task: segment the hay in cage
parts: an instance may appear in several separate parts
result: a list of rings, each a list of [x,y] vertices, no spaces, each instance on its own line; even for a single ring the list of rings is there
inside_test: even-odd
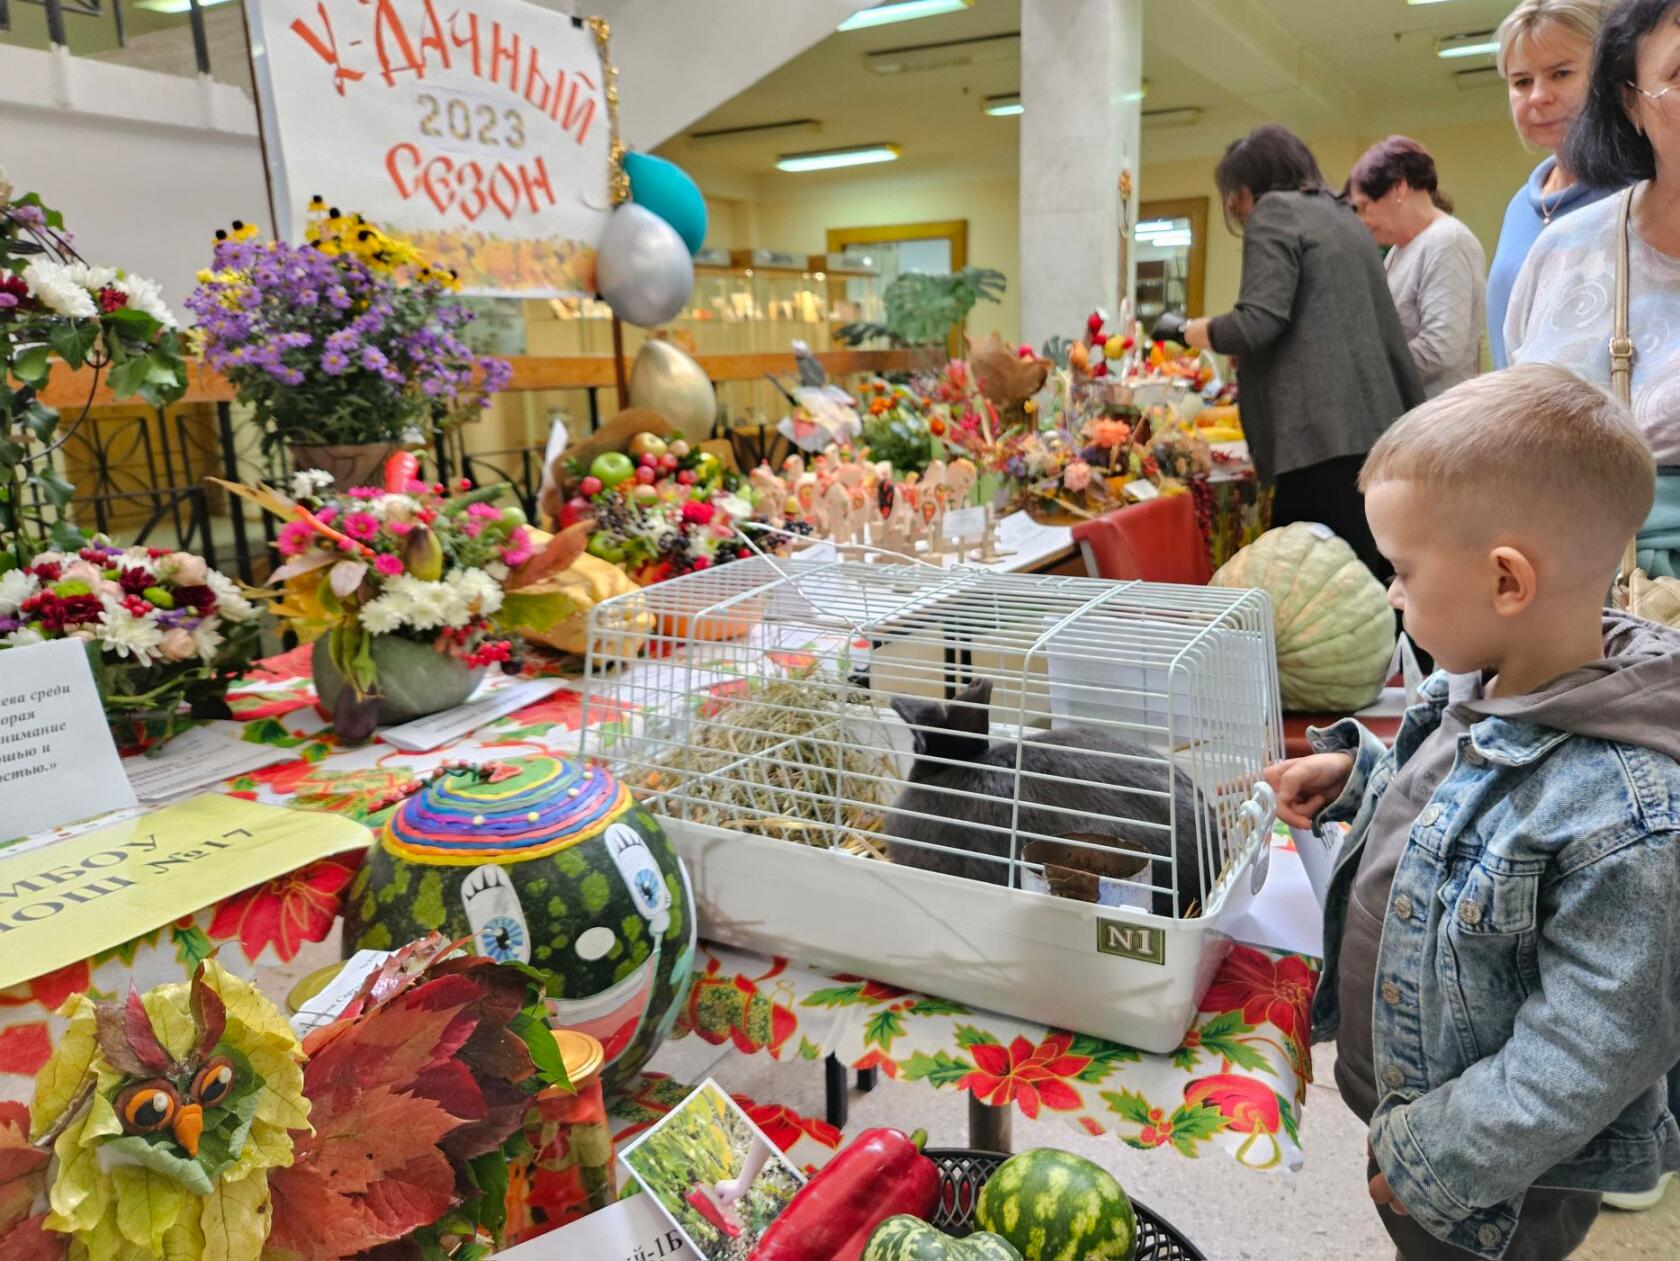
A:
[[[886,806],[896,797],[901,781],[899,767],[881,726],[880,712],[869,692],[837,685],[823,687],[801,680],[773,682],[743,698],[708,702],[721,707],[696,722],[691,740],[668,750],[646,780],[664,798],[657,809],[695,822],[821,848],[837,848],[863,856],[886,859],[885,849],[875,837],[883,830]]]

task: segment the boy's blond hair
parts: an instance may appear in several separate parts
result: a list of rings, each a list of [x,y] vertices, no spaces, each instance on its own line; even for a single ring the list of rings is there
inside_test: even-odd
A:
[[[1416,482],[1443,501],[1474,508],[1478,519],[1496,527],[1529,525],[1555,536],[1559,542],[1591,543],[1594,557],[1616,556],[1648,516],[1654,499],[1655,465],[1652,453],[1626,406],[1563,367],[1529,363],[1471,379],[1406,414],[1384,433],[1368,455],[1358,480],[1361,492],[1388,480]]]

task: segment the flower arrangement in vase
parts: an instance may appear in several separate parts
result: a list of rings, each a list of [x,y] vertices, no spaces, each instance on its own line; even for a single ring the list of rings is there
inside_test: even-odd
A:
[[[311,204],[305,244],[260,240],[246,224],[218,233],[212,268],[202,273],[187,306],[198,317],[208,363],[230,380],[263,425],[265,450],[282,443],[291,445],[295,468],[327,467],[346,485],[376,483],[382,463],[395,447],[422,443],[436,427],[474,416],[511,377],[506,361],[473,354],[458,334],[474,315],[450,295],[458,288],[453,273],[432,267],[413,246],[355,215],[343,215],[317,198]]]
[[[224,696],[230,682],[249,668],[260,648],[260,616],[234,583],[193,553],[137,546],[121,548],[97,536],[75,552],[44,551],[0,577],[0,645],[12,648],[65,637],[83,640],[118,748],[136,751],[167,740],[201,717],[228,717]]]
[[[270,488],[222,484],[285,519],[276,543],[284,561],[271,580],[286,583],[285,599],[273,608],[314,644],[312,665],[316,689],[341,741],[357,744],[370,738],[376,725],[406,721],[463,703],[491,665],[515,674],[521,667],[518,651],[498,619],[511,595],[568,566],[584,546],[588,524],[538,544],[520,509],[493,506],[505,485],[474,489],[464,481],[454,497],[418,480],[415,457],[399,452],[387,464],[384,489],[358,487],[330,494],[328,475],[317,469],[295,473],[290,498]]]
[[[117,398],[136,396],[160,408],[185,392],[186,372],[177,325],[154,282],[110,267],[88,265],[78,254],[60,213],[44,204],[37,193],[17,194],[0,168],[0,548],[0,571],[26,564],[42,544],[74,553],[86,540],[67,512],[75,488],[56,468],[51,457],[85,419],[101,378]],[[39,399],[58,362],[74,370],[91,369],[86,402],[80,414],[60,432],[60,414]]]
[[[889,462],[900,477],[923,473],[944,444],[934,445],[944,433],[946,425],[944,419],[928,415],[931,400],[910,386],[877,379],[867,383],[862,390],[866,414],[860,439],[872,460]]]

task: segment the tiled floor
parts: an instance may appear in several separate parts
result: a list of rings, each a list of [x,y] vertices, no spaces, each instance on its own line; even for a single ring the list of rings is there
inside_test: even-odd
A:
[[[1320,1046],[1315,1057],[1316,1080],[1304,1112],[1302,1139],[1308,1158],[1300,1174],[1246,1171],[1217,1151],[1192,1161],[1169,1151],[1140,1153],[1114,1140],[1084,1135],[1057,1121],[1014,1120],[1014,1147],[1054,1146],[1083,1154],[1108,1167],[1129,1191],[1175,1225],[1213,1261],[1390,1261],[1394,1253],[1367,1198],[1364,1173],[1365,1130],[1340,1102],[1331,1078],[1332,1051]],[[653,1067],[693,1083],[714,1075],[727,1090],[785,1104],[812,1115],[824,1114],[823,1074],[819,1063],[784,1064],[710,1047],[693,1037],[663,1047]],[[928,1129],[932,1145],[963,1146],[967,1143],[966,1105],[961,1095],[883,1080],[873,1094],[852,1096],[849,1134],[872,1125]],[[1576,1261],[1680,1261],[1680,1188],[1672,1188],[1662,1207],[1644,1215],[1606,1213]]]

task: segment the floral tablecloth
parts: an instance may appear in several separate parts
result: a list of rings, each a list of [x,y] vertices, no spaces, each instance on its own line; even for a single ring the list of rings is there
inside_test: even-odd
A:
[[[708,945],[676,1034],[785,1061],[814,1061],[832,1052],[848,1063],[937,1089],[970,1091],[989,1104],[1018,1108],[1025,1117],[1057,1116],[1089,1134],[1112,1134],[1133,1147],[1198,1156],[1211,1145],[1256,1168],[1300,1166],[1299,1117],[1308,1080],[1307,1009],[1317,972],[1304,956],[1270,954],[1238,945],[1216,975],[1184,1044],[1170,1056],[1153,1055],[858,978],[829,976],[790,962]],[[141,988],[178,979],[218,944],[224,964],[259,979],[277,1000],[293,980],[337,956],[326,944],[356,862],[345,856],[312,864],[82,964],[0,993],[0,1097],[26,1100],[61,1024],[51,1013],[74,992],[114,998],[132,980]],[[440,750],[415,755],[378,742],[357,749],[340,748],[315,702],[305,648],[269,660],[229,695],[247,739],[293,750],[296,757],[226,781],[220,789],[248,799],[373,819],[389,796],[446,760],[578,751],[583,695],[571,685]],[[820,1165],[840,1142],[833,1127],[771,1104],[745,1102],[756,1121],[803,1165]],[[689,1087],[649,1073],[616,1113],[625,1139],[681,1101]],[[591,703],[590,723],[619,721],[612,707]]]

